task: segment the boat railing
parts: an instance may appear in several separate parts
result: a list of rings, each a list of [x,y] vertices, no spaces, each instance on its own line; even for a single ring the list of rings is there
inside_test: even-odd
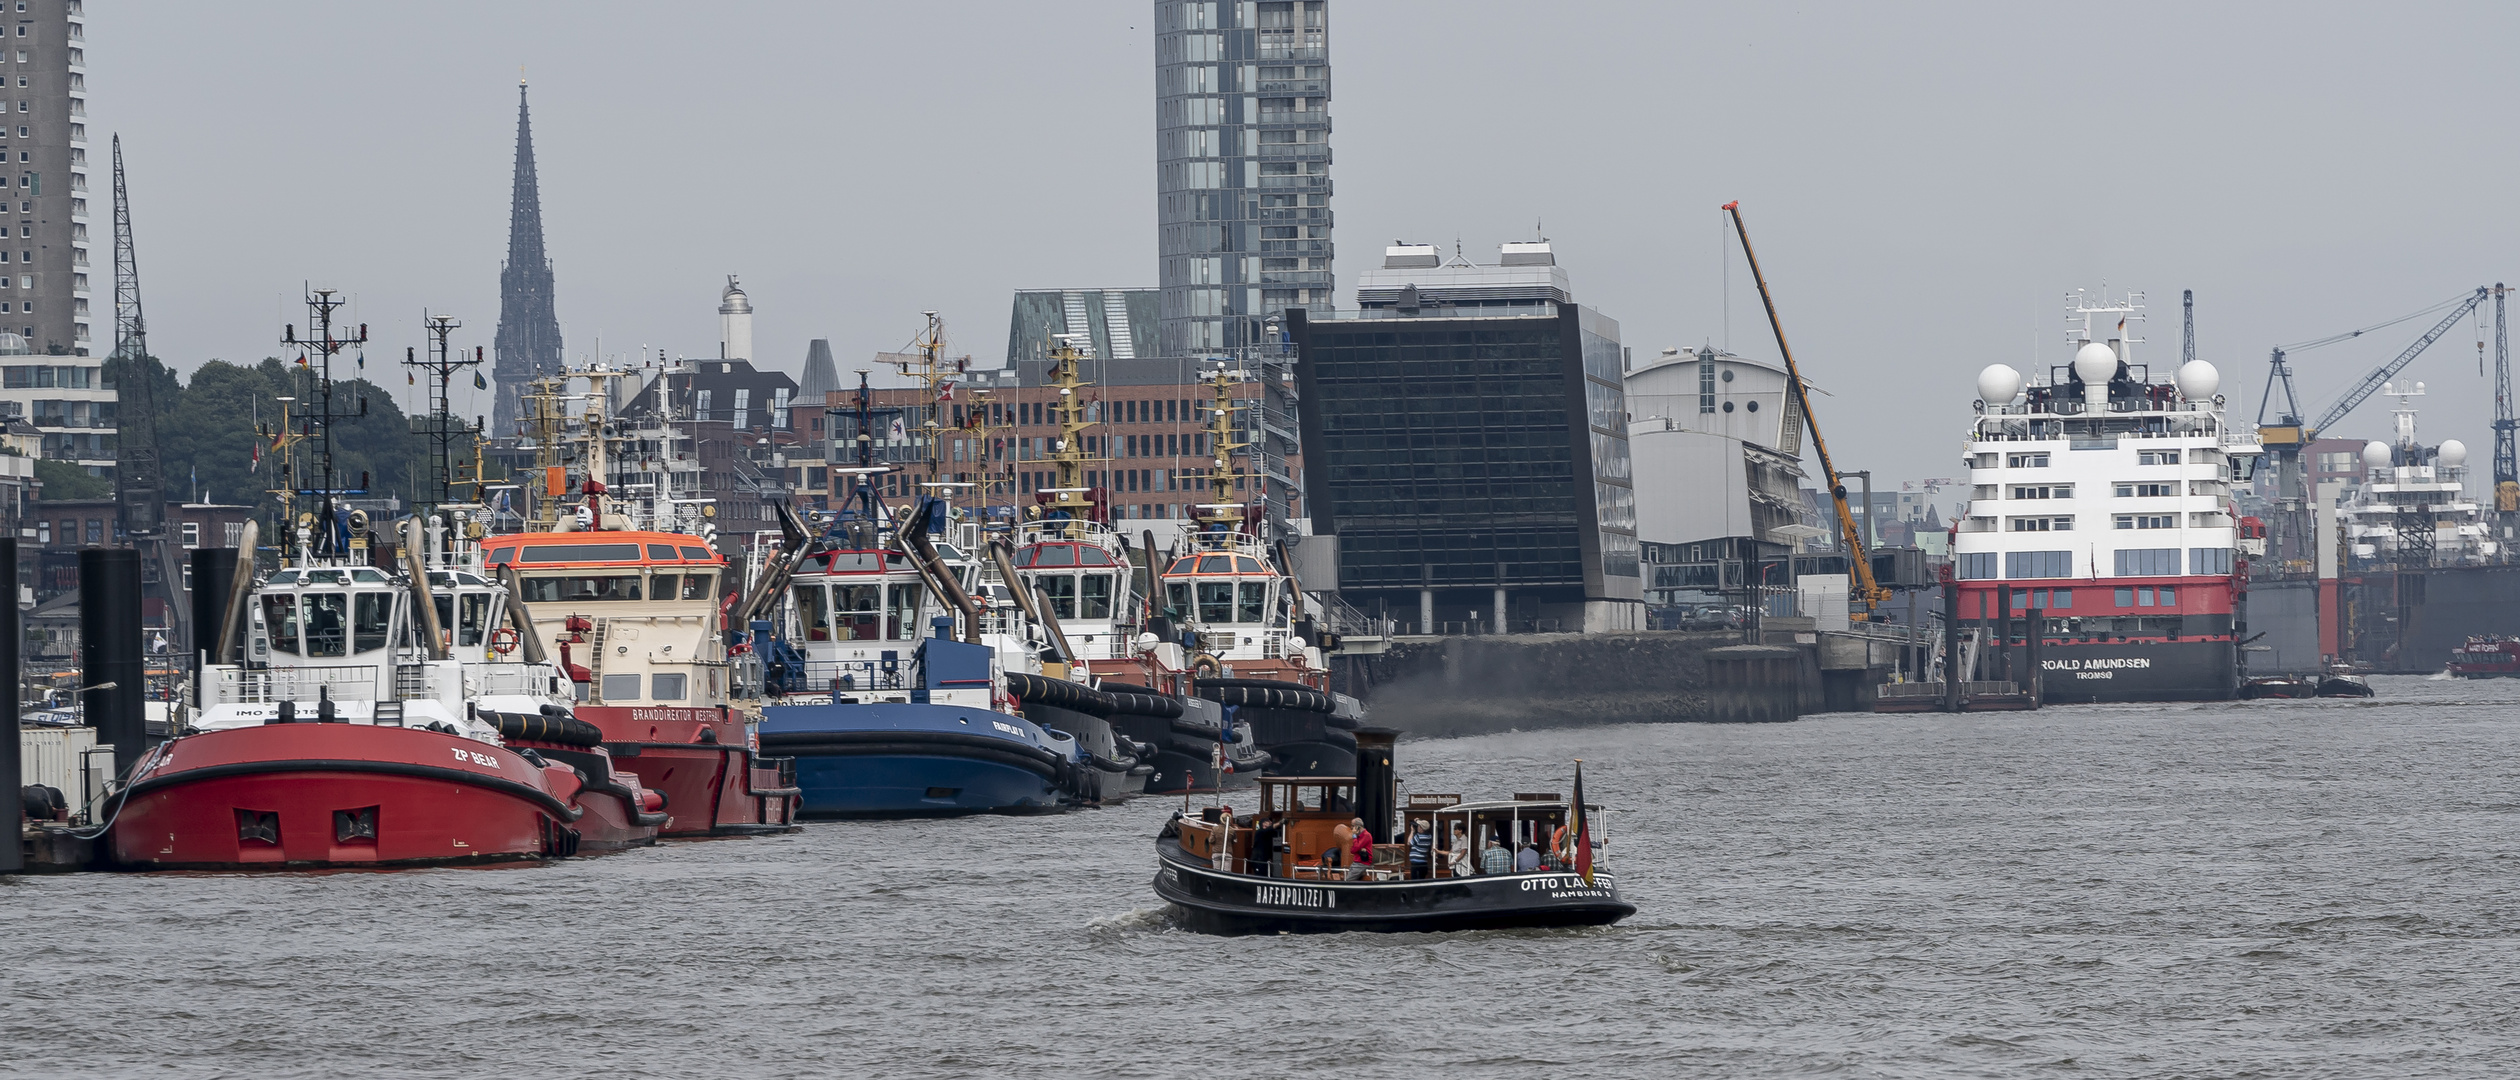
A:
[[[800,691],[813,693],[836,692],[842,693],[910,689],[915,683],[915,664],[906,657],[898,660],[809,661],[804,665],[805,677]]]
[[[552,691],[553,669],[540,665],[504,662],[466,664],[464,670],[473,695],[547,694]]]
[[[211,704],[266,704],[284,701],[311,701],[323,696],[342,701],[369,701],[379,699],[380,670],[378,665],[345,665],[317,667],[287,667],[252,670],[216,668],[206,694]],[[398,691],[402,681],[399,669],[395,680]]]

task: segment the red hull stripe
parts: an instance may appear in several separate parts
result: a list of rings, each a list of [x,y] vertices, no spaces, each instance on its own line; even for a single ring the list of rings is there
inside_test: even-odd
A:
[[[126,799],[185,784],[228,777],[273,773],[312,772],[340,772],[386,774],[461,784],[494,791],[534,803],[564,821],[576,821],[585,811],[564,803],[549,792],[502,777],[405,762],[352,759],[291,759],[283,760],[237,762],[154,775],[125,790],[121,797]]]

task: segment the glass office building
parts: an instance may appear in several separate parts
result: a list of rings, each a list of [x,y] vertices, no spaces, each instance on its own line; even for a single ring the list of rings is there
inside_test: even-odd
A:
[[[1617,322],[1574,303],[1546,243],[1508,245],[1498,266],[1443,265],[1430,248],[1397,246],[1361,282],[1357,312],[1288,314],[1299,357],[1306,486],[1315,533],[1336,535],[1340,590],[1349,603],[1434,633],[1476,624],[1485,630],[1617,630],[1637,627],[1642,595]]]

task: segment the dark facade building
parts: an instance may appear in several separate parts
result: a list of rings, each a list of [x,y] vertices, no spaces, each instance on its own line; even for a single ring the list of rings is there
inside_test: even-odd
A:
[[[525,86],[521,84],[512,196],[510,249],[501,276],[501,312],[494,345],[493,377],[496,397],[491,432],[501,436],[513,435],[520,415],[520,397],[533,377],[559,370],[563,361],[562,342],[554,304],[554,277],[545,248]]]
[[[1444,265],[1431,247],[1401,245],[1359,283],[1360,311],[1326,318],[1298,310],[1287,313],[1298,351],[1307,494],[1315,533],[1336,536],[1340,591],[1350,604],[1430,631],[1451,623],[1510,629],[1621,630],[1639,627],[1642,596],[1617,323],[1575,303],[1547,244],[1507,244],[1499,266]]]

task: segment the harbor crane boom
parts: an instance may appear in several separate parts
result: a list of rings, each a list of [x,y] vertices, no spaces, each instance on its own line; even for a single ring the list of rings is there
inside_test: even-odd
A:
[[[1768,285],[1763,278],[1735,200],[1722,207],[1730,215],[1759,292],[1789,378],[1789,383],[1804,424],[1808,427],[1829,488],[1842,533],[1851,553],[1851,568],[1856,585],[1856,598],[1870,614],[1889,599],[1891,593],[1878,583],[1872,571],[1864,537],[1849,508],[1846,487],[1833,464],[1809,400],[1808,389],[1791,354]],[[1867,506],[1867,521],[1874,508]]]
[[[2347,391],[2343,398],[2303,432],[2305,440],[2316,438],[2318,434],[2341,420],[2355,408],[2378,392],[2410,363],[2493,293],[2489,287],[2479,285],[2473,293],[2459,302],[2437,323],[2396,357],[2367,375]]]

